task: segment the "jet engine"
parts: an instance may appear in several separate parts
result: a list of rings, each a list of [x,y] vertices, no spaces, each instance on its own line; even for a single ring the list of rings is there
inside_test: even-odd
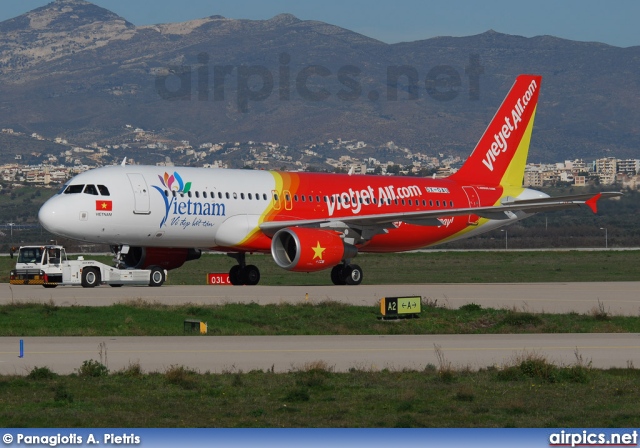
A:
[[[157,266],[167,270],[175,269],[180,267],[187,261],[199,259],[201,255],[201,251],[197,249],[167,248],[145,247],[129,247],[128,253],[122,253],[121,260],[127,268],[144,269],[153,266]]]
[[[271,250],[272,256],[277,265],[287,270],[297,272],[314,272],[330,268],[337,265],[343,260],[352,258],[357,255],[357,247],[345,244],[337,232],[329,230],[296,227],[280,229],[272,238]]]

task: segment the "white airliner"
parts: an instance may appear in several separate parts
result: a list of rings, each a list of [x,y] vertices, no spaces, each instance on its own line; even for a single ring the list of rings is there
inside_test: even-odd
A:
[[[595,211],[599,198],[619,196],[616,192],[549,198],[545,193],[521,187],[541,82],[541,76],[520,75],[469,158],[457,173],[445,179],[379,176],[358,176],[316,173],[159,167],[128,165],[103,167],[80,174],[66,183],[59,193],[45,203],[39,213],[39,221],[49,232],[77,240],[110,245],[118,256],[120,265],[133,268],[178,268],[186,261],[198,258],[202,250],[227,252],[239,262],[229,273],[232,284],[258,284],[261,275],[256,267],[245,263],[246,253],[270,253],[280,267],[293,271],[308,272],[330,269],[333,284],[360,284],[363,276],[362,269],[350,261],[360,252],[389,252],[406,251],[473,236],[507,225],[538,212],[586,206]]]

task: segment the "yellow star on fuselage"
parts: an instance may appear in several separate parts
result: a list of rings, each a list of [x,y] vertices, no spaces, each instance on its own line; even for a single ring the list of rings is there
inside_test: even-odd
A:
[[[323,258],[323,253],[326,249],[327,248],[322,248],[318,240],[317,245],[317,247],[312,247],[313,250],[315,254],[313,259],[319,258],[321,261]]]
[[[103,202],[102,205],[102,209],[107,209],[107,204]]]

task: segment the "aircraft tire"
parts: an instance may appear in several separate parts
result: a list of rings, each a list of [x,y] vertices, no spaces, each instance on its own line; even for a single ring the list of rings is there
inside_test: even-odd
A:
[[[100,283],[100,277],[99,272],[94,268],[91,267],[83,269],[81,279],[81,283],[82,287],[87,288],[92,288],[98,286]]]
[[[343,272],[344,266],[341,264],[334,266],[331,271],[331,279],[333,284],[336,285],[344,285],[347,283],[344,279]]]
[[[230,269],[229,274],[229,279],[232,285],[236,286],[238,285],[242,285],[241,278],[241,270],[239,265],[235,265]]]
[[[154,265],[151,269],[149,286],[152,287],[159,287],[163,285],[165,281],[165,275],[164,270],[159,267],[155,266]]]
[[[256,266],[252,265],[247,265],[243,270],[242,268],[240,277],[242,281],[242,284],[249,285],[253,286],[258,284],[260,280],[260,271]]]
[[[363,277],[363,272],[361,266],[355,265],[350,265],[346,267],[343,271],[343,276],[347,285],[357,285],[361,284]]]

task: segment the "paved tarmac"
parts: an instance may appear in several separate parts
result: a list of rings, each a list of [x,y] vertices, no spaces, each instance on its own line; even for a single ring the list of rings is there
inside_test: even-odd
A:
[[[456,308],[469,303],[475,303],[485,307],[518,309],[534,312],[563,313],[573,312],[588,313],[601,307],[610,314],[640,316],[640,282],[587,282],[582,283],[528,283],[506,284],[433,284],[333,286],[163,286],[159,288],[141,287],[129,287],[115,288],[104,286],[92,289],[77,287],[60,287],[53,289],[46,289],[40,286],[12,286],[8,284],[0,284],[0,304],[19,302],[52,302],[59,306],[107,306],[115,303],[137,300],[174,305],[188,303],[200,304],[251,303],[266,304],[334,301],[357,306],[376,306],[383,296],[420,296],[440,306]]]
[[[227,337],[205,336],[163,337],[24,337],[24,358],[19,358],[19,338],[0,338],[0,374],[26,375],[35,366],[45,366],[62,375],[76,371],[85,360],[94,359],[108,366],[112,372],[139,362],[144,372],[163,372],[173,365],[183,366],[203,372],[246,372],[257,369],[266,371],[283,372],[304,368],[311,363],[324,362],[326,366],[340,372],[352,369],[380,370],[385,369],[423,369],[429,364],[439,366],[436,347],[453,367],[474,369],[513,364],[519,356],[530,354],[540,355],[557,365],[575,365],[579,356],[583,363],[598,368],[640,366],[640,334],[537,334],[533,335],[460,335],[384,336],[313,336]]]

